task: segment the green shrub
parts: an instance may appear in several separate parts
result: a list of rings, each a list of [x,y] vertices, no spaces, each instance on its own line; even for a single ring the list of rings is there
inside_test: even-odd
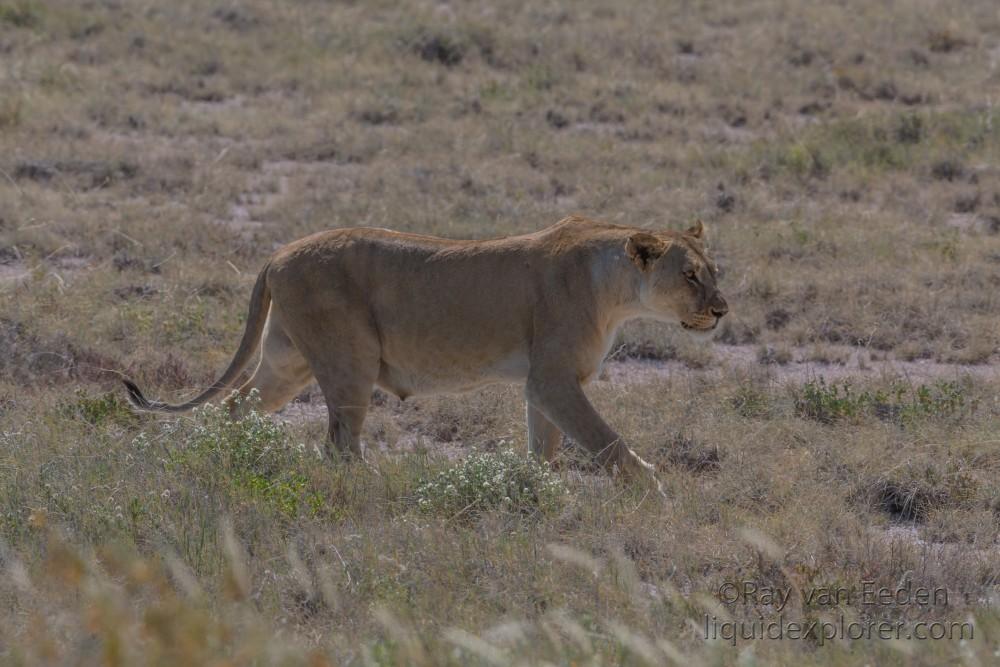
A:
[[[818,146],[801,143],[794,143],[778,154],[776,159],[779,166],[800,178],[824,178],[830,171],[829,160]]]
[[[550,511],[557,508],[566,491],[562,480],[549,469],[548,465],[533,458],[523,456],[509,447],[503,447],[497,452],[477,453],[441,472],[435,477],[419,486],[416,493],[418,507],[423,511],[439,513],[451,517],[460,515],[473,516],[485,511],[496,509],[522,515]]]
[[[925,124],[921,116],[914,114],[907,114],[899,117],[896,122],[894,129],[894,136],[897,142],[907,144],[916,144],[921,142],[926,136],[926,131]]]
[[[39,4],[31,0],[19,0],[15,2],[5,3],[0,3],[0,23],[4,23],[21,28],[36,28],[40,26],[42,22],[42,10]]]
[[[961,112],[930,114],[905,113],[837,120],[807,128],[778,140],[762,141],[755,150],[763,176],[783,174],[804,180],[825,178],[834,172],[846,170],[866,174],[910,169],[919,164],[925,165],[938,179],[949,180],[956,178],[956,172],[940,165],[944,159],[961,162],[967,160],[970,151],[995,146],[1000,133],[996,110],[982,113]]]
[[[84,421],[92,425],[99,425],[107,423],[128,424],[138,423],[138,416],[118,392],[108,392],[98,396],[89,396],[78,389],[75,399],[71,402],[64,404],[63,409],[64,414]]]
[[[975,406],[975,402],[967,400],[965,387],[958,382],[938,381],[928,386],[923,384],[916,387],[898,383],[887,389],[855,392],[849,382],[826,384],[822,378],[817,382],[807,382],[795,402],[796,411],[800,416],[829,424],[842,420],[853,420],[868,416],[874,416],[882,420],[903,425],[920,419],[935,418],[955,419],[967,415]]]
[[[225,407],[208,404],[196,409],[194,427],[184,443],[185,454],[217,458],[226,468],[234,472],[244,472],[271,476],[283,468],[296,457],[283,427],[251,406],[240,419],[232,419]],[[244,400],[256,407],[257,401],[255,396]]]
[[[766,392],[752,385],[743,385],[738,388],[735,394],[729,398],[729,404],[741,417],[749,419],[756,418],[764,418],[771,415],[772,409],[770,398]]]
[[[194,420],[176,422],[166,425],[167,459],[169,465],[192,470],[210,478],[218,476],[246,495],[290,516],[305,508],[316,514],[323,506],[322,498],[311,487],[309,479],[303,472],[308,454],[304,445],[292,443],[285,428],[256,409],[259,399],[253,394],[243,400],[250,404],[241,418],[233,419],[225,407],[208,404],[194,410]],[[134,442],[137,447],[146,448],[150,445],[147,433],[141,433]]]
[[[825,423],[832,423],[838,420],[855,418],[862,412],[867,400],[867,394],[858,395],[853,393],[850,383],[846,382],[840,384],[834,383],[828,386],[822,378],[817,382],[808,382],[803,387],[801,396],[796,399],[796,411],[800,416]]]

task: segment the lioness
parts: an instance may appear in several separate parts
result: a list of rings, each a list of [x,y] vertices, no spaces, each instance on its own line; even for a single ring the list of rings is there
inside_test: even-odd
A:
[[[374,385],[405,399],[411,395],[469,390],[495,381],[525,381],[528,439],[533,453],[551,461],[564,433],[592,452],[605,467],[652,475],[652,467],[630,450],[590,404],[582,388],[598,372],[622,322],[642,316],[675,323],[692,332],[711,332],[729,309],[716,284],[717,269],[703,247],[704,228],[701,222],[685,232],[653,231],[608,224],[571,216],[544,230],[525,235],[485,241],[459,241],[367,228],[340,229],[311,235],[279,249],[258,276],[253,289],[245,331],[234,359],[218,381],[192,400],[176,406],[147,400],[133,382],[125,381],[132,404],[139,409],[166,412],[188,411],[229,389],[263,343],[255,374],[227,400],[258,390],[263,410],[278,411],[315,378],[323,391],[329,414],[329,439],[339,452],[361,454],[359,437]]]

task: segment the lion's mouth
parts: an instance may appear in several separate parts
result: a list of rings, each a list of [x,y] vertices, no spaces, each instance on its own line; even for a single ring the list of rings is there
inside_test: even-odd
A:
[[[708,326],[700,326],[681,321],[681,326],[686,330],[705,332],[714,330],[718,324],[718,318]]]

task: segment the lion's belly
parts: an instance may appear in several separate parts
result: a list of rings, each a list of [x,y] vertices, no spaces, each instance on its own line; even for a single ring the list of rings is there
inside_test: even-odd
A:
[[[381,361],[378,385],[404,399],[409,396],[441,393],[455,393],[473,390],[492,383],[523,381],[527,376],[529,366],[527,353],[520,351],[474,361],[454,359],[444,352],[428,354],[406,360]]]

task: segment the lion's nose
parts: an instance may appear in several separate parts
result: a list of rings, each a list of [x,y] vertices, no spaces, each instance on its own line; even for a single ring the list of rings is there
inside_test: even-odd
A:
[[[717,318],[721,318],[728,313],[728,304],[720,297],[717,302],[710,308],[710,312]]]

